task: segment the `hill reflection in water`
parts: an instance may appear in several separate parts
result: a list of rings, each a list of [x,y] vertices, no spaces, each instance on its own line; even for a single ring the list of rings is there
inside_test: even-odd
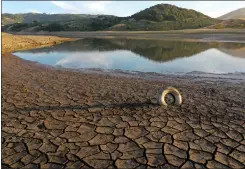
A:
[[[245,44],[237,43],[218,43],[196,42],[173,41],[155,40],[131,39],[92,39],[90,38],[61,44],[50,47],[29,50],[15,53],[16,55],[28,60],[34,60],[46,64],[57,65],[61,65],[65,67],[80,68],[92,68],[115,69],[142,71],[147,71],[163,73],[168,72],[178,72],[201,71],[216,73],[224,73],[240,71],[245,71],[245,68],[242,68],[241,64],[245,65]]]

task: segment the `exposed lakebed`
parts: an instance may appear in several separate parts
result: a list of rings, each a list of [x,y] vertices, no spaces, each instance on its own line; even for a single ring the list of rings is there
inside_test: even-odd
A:
[[[129,71],[151,72],[162,73],[186,73],[196,71],[221,74],[222,73],[226,73],[245,72],[245,44],[243,43],[202,42],[167,41],[161,40],[123,39],[104,39],[88,38],[72,42],[68,42],[50,47],[29,50],[16,52],[14,54],[24,59],[38,62],[44,64],[55,66],[61,66],[66,68],[81,69],[87,68],[106,69],[114,70],[117,69]]]

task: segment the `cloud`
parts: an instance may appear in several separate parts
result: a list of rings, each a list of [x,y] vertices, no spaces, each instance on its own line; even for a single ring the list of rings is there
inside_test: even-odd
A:
[[[87,7],[90,12],[94,13],[105,12],[106,6],[112,2],[108,1],[94,1],[92,2],[93,1],[85,3],[84,2],[84,6]]]
[[[35,13],[42,13],[42,12],[32,9],[30,10],[28,10],[28,12]]]
[[[79,53],[70,54],[69,57],[65,57],[60,60],[59,59],[56,63],[56,65],[60,65],[65,67],[69,67],[86,68],[109,68],[111,67],[113,62],[108,55],[107,52],[77,52]],[[95,56],[97,57],[94,57]]]
[[[67,12],[74,13],[80,13],[80,12],[79,8],[78,8],[70,3],[69,2],[59,1],[51,1],[53,4],[61,8]]]
[[[93,13],[95,14],[104,13],[106,10],[107,5],[111,3],[111,1],[84,1],[80,2],[74,1],[67,2],[61,1],[51,1],[53,4],[61,8],[66,12],[73,13]]]

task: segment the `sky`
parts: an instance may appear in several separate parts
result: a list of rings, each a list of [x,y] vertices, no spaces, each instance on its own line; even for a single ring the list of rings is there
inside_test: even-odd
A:
[[[245,1],[2,1],[2,13],[25,13],[29,12],[40,13],[47,13],[51,14],[58,13],[63,13],[86,14],[104,14],[120,16],[129,16],[146,8],[153,6],[157,4],[164,3],[175,5],[179,7],[196,10],[205,14],[211,17],[215,18],[234,10],[245,7]]]

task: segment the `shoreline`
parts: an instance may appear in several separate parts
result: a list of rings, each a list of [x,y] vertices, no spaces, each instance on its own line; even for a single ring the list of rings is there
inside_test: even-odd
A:
[[[182,30],[162,31],[131,31],[133,32],[125,31],[107,31],[85,32],[42,32],[18,32],[13,34],[20,35],[24,35],[47,36],[51,36],[49,35],[68,38],[117,38],[140,39],[154,39],[169,40],[188,41],[192,41],[215,42],[234,42],[245,43],[245,29],[226,29],[222,30],[210,29],[190,29],[186,30]]]

